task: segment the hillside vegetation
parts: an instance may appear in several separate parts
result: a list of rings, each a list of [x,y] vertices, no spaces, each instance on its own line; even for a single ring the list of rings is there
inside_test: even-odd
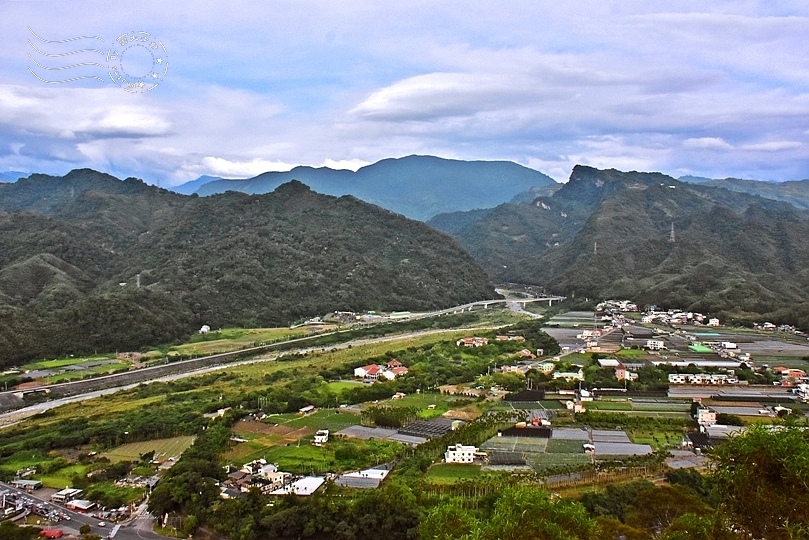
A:
[[[266,196],[229,193],[207,198],[179,195],[132,179],[122,180],[90,170],[79,170],[62,177],[35,175],[12,184],[0,184],[0,318],[0,365],[31,358],[109,350],[129,350],[180,339],[206,323],[213,328],[228,325],[275,326],[334,310],[414,310],[455,305],[496,295],[484,271],[452,240],[420,223],[347,196],[338,198],[317,194],[299,182],[288,182]]]
[[[530,203],[501,205],[489,211],[466,215],[437,216],[430,224],[455,236],[497,280],[539,284],[559,293],[591,298],[630,297],[637,301],[723,314],[727,317],[743,319],[763,316],[809,328],[809,247],[803,239],[809,237],[807,213],[786,203],[708,185],[684,183],[658,173],[630,173],[576,166],[568,183],[550,197],[539,197]]]

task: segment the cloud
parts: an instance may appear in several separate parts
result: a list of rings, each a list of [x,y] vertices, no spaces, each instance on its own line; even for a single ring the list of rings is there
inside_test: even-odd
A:
[[[798,149],[802,147],[803,143],[795,141],[771,141],[760,143],[743,145],[741,148],[744,150],[754,151],[775,152],[786,150]]]
[[[356,171],[363,167],[371,164],[370,162],[354,158],[356,159],[342,160],[327,159],[323,162],[322,166],[337,170],[347,170]]]
[[[683,143],[683,148],[694,149],[721,150],[730,150],[734,147],[719,137],[702,137],[700,138],[692,138],[686,139]]]
[[[212,157],[209,156],[202,159],[202,166],[208,174],[225,177],[236,178],[242,178],[256,176],[265,172],[285,172],[291,170],[295,165],[278,161],[267,160],[258,158],[245,161],[233,161],[222,158]]]

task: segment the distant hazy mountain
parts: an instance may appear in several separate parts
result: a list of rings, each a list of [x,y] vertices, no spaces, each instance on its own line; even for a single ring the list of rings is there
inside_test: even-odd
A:
[[[766,198],[786,202],[800,209],[809,209],[809,179],[796,181],[771,182],[733,178],[717,179],[711,179],[687,176],[681,177],[681,181],[692,182],[697,182],[704,185],[721,187],[733,191],[756,195]]]
[[[28,358],[106,350],[130,350],[183,338],[202,325],[285,325],[301,317],[322,314],[332,310],[414,310],[455,305],[496,295],[485,272],[450,238],[421,223],[347,196],[338,198],[317,194],[299,182],[289,182],[262,196],[231,193],[203,198],[180,195],[133,179],[122,180],[90,170],[76,170],[61,178],[36,174],[0,189],[0,365]]]
[[[568,182],[551,196],[530,203],[501,205],[483,214],[474,213],[466,227],[455,227],[463,218],[451,215],[450,227],[443,226],[447,216],[437,216],[428,223],[454,235],[497,280],[540,284],[560,293],[592,298],[627,297],[643,302],[682,307],[740,317],[766,314],[774,319],[799,321],[809,328],[809,227],[809,214],[789,204],[709,185],[688,184],[657,173],[629,173],[576,166]],[[670,241],[673,224],[674,242]]]
[[[325,168],[297,167],[288,172],[269,172],[246,180],[217,180],[206,183],[195,191],[204,196],[231,190],[253,194],[270,192],[279,185],[294,179],[304,183],[321,193],[338,196],[348,194],[414,219],[425,220],[439,213],[490,207],[510,200],[515,196],[533,188],[550,188],[558,185],[553,179],[535,170],[508,161],[458,161],[429,156],[410,156],[396,159],[387,159],[362,168],[355,172]],[[177,190],[188,191],[183,185]]]
[[[174,187],[170,188],[174,192],[186,195],[190,195],[194,193],[204,185],[211,182],[224,180],[220,177],[217,177],[204,175],[196,179]]]
[[[28,174],[23,172],[17,171],[8,171],[4,172],[0,172],[0,183],[9,183],[16,182],[20,178],[27,176]]]

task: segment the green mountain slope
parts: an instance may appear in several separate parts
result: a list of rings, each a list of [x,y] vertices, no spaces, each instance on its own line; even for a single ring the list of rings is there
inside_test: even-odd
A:
[[[696,177],[681,177],[682,181],[698,183],[708,186],[721,187],[732,191],[756,195],[770,199],[786,202],[800,209],[809,209],[809,179],[796,181],[770,182],[733,178],[717,179],[711,179]]]
[[[807,214],[785,203],[707,185],[686,184],[657,173],[626,173],[576,166],[569,182],[550,198],[540,198],[529,204],[501,205],[465,227],[451,233],[479,260],[495,279],[545,285],[557,293],[596,298],[615,296],[630,297],[638,301],[716,312],[782,315],[788,311],[798,312],[802,303],[809,302],[809,249],[804,239],[809,237]],[[670,239],[674,225],[674,243]]]
[[[73,172],[62,178],[38,176],[0,187],[0,314],[6,324],[0,326],[0,365],[27,358],[104,350],[127,350],[178,339],[207,323],[213,327],[239,324],[284,325],[296,319],[336,310],[393,309],[422,309],[454,305],[495,295],[486,273],[451,239],[422,224],[348,196],[338,198],[317,194],[299,182],[287,183],[265,196],[230,193],[205,198],[178,195],[129,178],[125,182],[88,170]]]

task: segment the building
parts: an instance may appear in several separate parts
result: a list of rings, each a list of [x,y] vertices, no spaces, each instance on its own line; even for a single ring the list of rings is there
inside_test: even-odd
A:
[[[478,448],[473,446],[467,446],[459,443],[448,447],[445,453],[445,463],[474,463],[475,455],[478,451]]]
[[[328,442],[329,436],[329,430],[323,429],[317,431],[314,437],[313,444],[317,446],[321,446]]]
[[[18,489],[29,491],[36,490],[42,488],[42,483],[37,480],[18,479],[10,482],[10,485]]]
[[[376,380],[379,376],[382,369],[379,365],[373,364],[360,367],[354,369],[354,376],[356,377],[369,379]]]
[[[625,380],[630,382],[636,380],[639,374],[629,371],[624,364],[620,363],[615,367],[615,375],[617,380],[621,381]]]
[[[65,506],[69,509],[77,512],[86,513],[93,509],[96,505],[94,502],[87,500],[74,499],[74,500],[67,502]]]
[[[704,426],[708,426],[713,425],[717,423],[716,412],[709,408],[705,407],[699,407],[696,412],[695,419],[699,425]]]
[[[734,376],[725,374],[669,374],[668,379],[670,384],[714,385],[737,384],[739,383],[738,378]]]
[[[707,326],[717,327],[720,326],[720,322],[718,318],[710,318],[707,324]]]
[[[584,380],[584,373],[580,367],[577,372],[553,372],[553,378],[556,379],[562,378],[567,381]]]
[[[58,503],[65,503],[70,501],[78,497],[82,493],[81,489],[70,488],[66,488],[55,493],[51,496],[51,500]]]
[[[661,350],[665,348],[665,342],[662,340],[650,339],[646,341],[646,348],[650,350]]]
[[[456,341],[456,346],[475,347],[480,347],[488,344],[488,338],[480,337],[466,337]]]

